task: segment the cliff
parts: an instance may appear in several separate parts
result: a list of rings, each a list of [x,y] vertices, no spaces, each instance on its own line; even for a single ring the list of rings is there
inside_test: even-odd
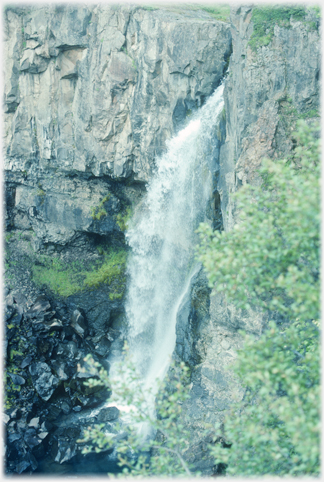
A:
[[[135,6],[101,6],[82,7],[53,5],[44,7],[6,7],[4,15],[5,106],[6,262],[7,377],[8,381],[7,417],[8,443],[8,472],[28,473],[35,470],[57,473],[92,470],[107,471],[111,461],[108,453],[94,459],[80,455],[76,442],[83,425],[100,421],[110,424],[119,414],[91,414],[108,393],[88,393],[76,365],[89,351],[104,365],[108,356],[121,350],[126,331],[125,300],[127,247],[124,234],[127,218],[140,206],[148,181],[154,173],[155,159],[165,151],[167,141],[182,127],[219,84],[225,73],[225,115],[219,129],[220,155],[216,166],[212,167],[213,184],[208,215],[215,228],[228,230],[235,222],[235,208],[229,195],[245,183],[258,182],[257,170],[263,157],[279,158],[288,155],[294,147],[293,131],[298,118],[312,119],[318,116],[319,99],[320,43],[318,20],[311,15],[303,21],[291,19],[284,25],[269,26],[272,36],[267,45],[253,45],[253,6],[232,7],[229,23],[219,21],[206,11],[170,8],[148,9]],[[191,367],[191,398],[186,407],[193,435],[189,458],[204,473],[210,475],[217,471],[212,460],[201,461],[207,441],[201,440],[200,429],[204,421],[220,421],[232,402],[243,397],[244,391],[228,368],[241,344],[240,328],[259,334],[267,318],[264,314],[239,312],[208,288],[204,275],[201,271],[193,280],[178,312],[176,355]],[[40,373],[48,374],[43,383],[36,382]]]

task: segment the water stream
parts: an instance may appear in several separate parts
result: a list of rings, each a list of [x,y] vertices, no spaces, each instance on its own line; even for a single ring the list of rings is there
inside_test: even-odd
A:
[[[212,192],[212,179],[211,168],[215,161],[215,152],[220,115],[224,106],[223,97],[223,85],[220,85],[203,107],[195,114],[190,122],[178,134],[168,141],[166,153],[156,160],[156,170],[148,186],[146,197],[139,210],[135,213],[131,228],[127,232],[127,241],[132,250],[128,266],[128,271],[130,279],[126,304],[126,310],[129,326],[128,341],[132,358],[141,375],[144,389],[152,386],[157,378],[164,378],[176,343],[176,325],[177,313],[183,297],[189,287],[191,278],[197,270],[197,264],[194,260],[194,248],[197,243],[197,236],[195,232],[201,222],[205,220],[206,207]]]

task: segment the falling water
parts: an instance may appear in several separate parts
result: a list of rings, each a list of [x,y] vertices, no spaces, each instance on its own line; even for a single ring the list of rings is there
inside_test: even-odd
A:
[[[195,231],[200,223],[205,219],[206,206],[212,190],[210,167],[213,163],[220,114],[223,108],[223,86],[221,85],[196,114],[186,127],[168,142],[166,152],[156,161],[156,171],[149,184],[145,200],[134,217],[132,226],[127,233],[127,239],[132,252],[128,267],[130,279],[126,307],[129,329],[128,341],[132,358],[141,375],[144,387],[151,387],[155,380],[165,376],[175,346],[176,338],[175,332],[177,313],[183,297],[190,284],[190,279],[197,270],[197,264],[194,260],[194,247],[197,242]]]

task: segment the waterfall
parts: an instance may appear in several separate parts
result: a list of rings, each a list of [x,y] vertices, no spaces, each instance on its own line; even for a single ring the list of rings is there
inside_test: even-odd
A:
[[[156,162],[156,170],[148,186],[146,197],[132,220],[132,225],[126,234],[128,243],[132,251],[128,266],[128,271],[130,279],[126,304],[126,311],[129,327],[128,341],[130,353],[141,375],[144,387],[151,387],[155,380],[165,376],[175,346],[176,338],[175,332],[177,313],[182,299],[189,287],[191,278],[197,270],[197,264],[194,259],[194,249],[197,239],[195,232],[200,222],[204,221],[207,203],[212,193],[212,180],[211,167],[215,160],[215,151],[219,143],[217,136],[220,115],[224,105],[223,98],[223,86],[221,85],[179,133],[167,142],[166,152]]]

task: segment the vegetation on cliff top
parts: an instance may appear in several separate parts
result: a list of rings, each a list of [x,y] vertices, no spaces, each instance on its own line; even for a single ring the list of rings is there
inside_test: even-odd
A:
[[[308,9],[303,6],[282,6],[278,5],[276,6],[264,6],[254,7],[252,13],[253,31],[249,41],[249,45],[253,51],[257,51],[258,48],[262,46],[267,46],[271,41],[274,35],[274,26],[277,25],[281,27],[290,28],[290,20],[301,21],[308,25],[309,29],[314,29],[318,27],[314,20],[306,20],[306,17],[309,11],[313,11],[315,17],[319,18],[319,9],[313,7]]]
[[[156,3],[153,5],[142,5],[141,8],[152,11],[160,8],[178,13],[202,10],[208,13],[216,20],[225,22],[229,22],[230,10],[230,5],[226,4],[216,4],[211,3],[205,4],[194,3],[186,4],[187,3],[170,4],[166,3],[162,4]]]

